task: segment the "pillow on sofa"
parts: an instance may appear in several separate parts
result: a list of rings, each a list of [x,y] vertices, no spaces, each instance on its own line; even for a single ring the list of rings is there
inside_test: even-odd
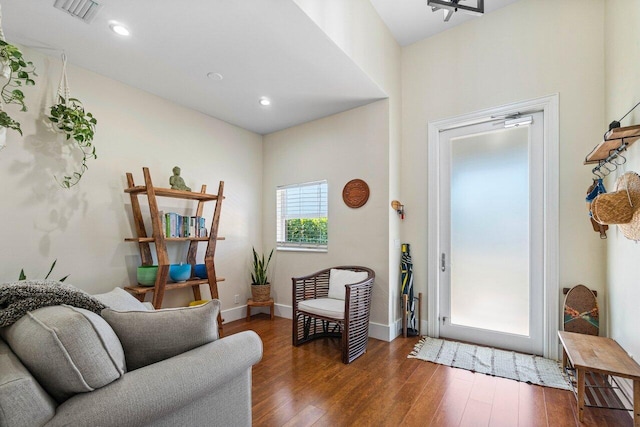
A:
[[[92,295],[92,296],[111,309],[125,311],[147,311],[147,307],[130,293],[119,287],[115,287],[112,291],[102,294]]]
[[[113,329],[123,345],[128,370],[133,370],[174,356],[218,339],[218,331],[217,318],[220,307],[220,300],[213,300],[203,305],[170,309],[164,309],[152,311],[119,311],[111,309],[102,310],[102,316]]]
[[[328,297],[336,299],[345,300],[346,294],[345,285],[357,283],[367,279],[368,273],[365,271],[358,272],[350,270],[340,269],[331,269],[330,272]]]
[[[76,393],[92,391],[104,386],[121,377],[126,371],[125,359],[123,349],[115,333],[101,317],[90,311],[66,305],[60,305],[41,308],[28,313],[11,326],[1,329],[2,336],[14,352],[46,391],[57,401],[61,403]]]

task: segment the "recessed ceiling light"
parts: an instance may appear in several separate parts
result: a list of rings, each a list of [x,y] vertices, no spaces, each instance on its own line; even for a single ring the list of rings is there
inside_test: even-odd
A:
[[[268,98],[264,97],[261,97],[259,100],[259,104],[262,106],[268,106],[272,103],[271,102]]]
[[[223,78],[222,74],[215,72],[209,72],[207,75],[207,77],[211,79],[216,81],[220,81],[224,79]]]
[[[109,26],[112,31],[119,35],[124,36],[128,36],[130,35],[130,31],[123,25],[119,23],[111,23]]]

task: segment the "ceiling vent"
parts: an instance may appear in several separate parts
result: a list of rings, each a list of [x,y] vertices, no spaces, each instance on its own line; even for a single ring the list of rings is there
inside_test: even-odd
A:
[[[99,10],[102,6],[91,0],[55,0],[54,7],[67,13],[87,23],[91,22]]]

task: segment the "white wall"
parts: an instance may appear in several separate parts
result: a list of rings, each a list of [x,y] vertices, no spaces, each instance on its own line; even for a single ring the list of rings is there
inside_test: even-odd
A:
[[[388,325],[389,274],[388,267],[388,172],[382,165],[388,164],[388,101],[384,100],[265,136],[263,198],[264,226],[263,242],[267,252],[276,246],[276,186],[286,185],[326,179],[328,183],[328,253],[277,251],[274,255],[274,267],[271,272],[272,294],[278,304],[291,307],[292,301],[291,278],[306,275],[328,267],[343,265],[360,265],[372,268],[376,273],[371,316],[371,321],[384,326]],[[368,202],[361,208],[353,209],[346,206],[342,199],[342,189],[347,182],[356,178],[363,179],[369,185],[370,195]]]
[[[167,187],[173,166],[180,165],[187,185],[197,191],[206,183],[209,192],[216,193],[219,180],[224,180],[226,199],[221,210],[220,234],[227,239],[217,244],[216,271],[228,280],[219,286],[223,310],[233,306],[233,295],[239,294],[244,301],[250,294],[248,265],[252,245],[261,245],[262,137],[258,135],[77,67],[67,66],[71,90],[98,119],[95,143],[98,159],[88,161],[89,169],[78,185],[69,190],[61,189],[52,177],[71,171],[67,145],[49,129],[43,116],[56,91],[61,69],[61,62],[24,48],[25,57],[35,62],[38,75],[35,87],[26,89],[29,112],[20,114],[12,107],[7,108],[22,125],[24,137],[10,131],[7,147],[0,154],[0,218],[3,222],[0,282],[16,280],[22,267],[30,278],[43,278],[53,259],[58,260],[52,279],[71,274],[67,282],[91,293],[98,293],[135,282],[135,272],[140,260],[136,243],[124,243],[124,238],[134,236],[129,196],[122,191],[126,186],[125,172],[132,172],[137,185],[143,183],[142,166],[149,166],[155,186]],[[189,290],[166,293],[167,305],[183,305],[193,297]],[[191,202],[160,199],[160,209],[191,212]],[[185,248],[175,243],[170,252],[173,262],[181,261]],[[200,260],[206,248],[201,243]],[[211,216],[213,204],[205,213]]]
[[[591,180],[590,169],[582,165],[584,157],[599,140],[604,119],[604,4],[603,0],[583,1],[523,0],[403,49],[402,64],[403,107],[402,166],[403,199],[408,212],[403,229],[404,240],[412,244],[416,288],[426,293],[427,231],[427,126],[428,122],[533,98],[559,93],[560,105],[560,189],[559,282],[560,288],[582,283],[599,291],[599,300],[602,305],[605,286],[605,244],[590,227],[584,202],[584,195]],[[488,219],[487,227],[499,227]]]
[[[382,88],[388,96],[389,111],[387,120],[389,124],[387,147],[388,151],[388,164],[371,165],[377,169],[388,169],[388,197],[386,214],[388,219],[388,280],[389,286],[385,293],[389,294],[386,324],[391,324],[399,318],[399,274],[400,252],[399,246],[401,229],[401,221],[390,207],[390,200],[401,199],[400,177],[401,123],[401,98],[400,63],[401,49],[384,23],[368,0],[328,0],[320,2],[313,0],[294,0],[303,11],[357,64]]]
[[[606,115],[600,127],[606,130],[609,122],[618,120],[632,108],[640,99],[640,31],[637,23],[640,19],[640,2],[633,0],[606,0],[605,36],[606,58]],[[640,300],[640,287],[637,282],[640,275],[640,245],[625,238],[615,226],[611,226],[608,235],[607,301],[606,310],[608,321],[608,335],[620,343],[622,347],[638,359],[640,355],[640,342],[637,326],[640,322],[640,314],[638,307]],[[626,170],[640,172],[640,144],[636,142],[625,155],[627,159]],[[636,125],[640,123],[640,106],[621,122],[622,126]],[[613,181],[609,180],[606,184],[613,186]],[[594,144],[599,140],[596,134]]]

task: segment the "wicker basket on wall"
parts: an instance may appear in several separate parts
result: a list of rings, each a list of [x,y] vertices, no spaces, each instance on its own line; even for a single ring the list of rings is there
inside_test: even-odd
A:
[[[271,287],[270,284],[259,285],[253,284],[251,286],[252,298],[254,302],[268,301],[270,298],[270,291]]]

